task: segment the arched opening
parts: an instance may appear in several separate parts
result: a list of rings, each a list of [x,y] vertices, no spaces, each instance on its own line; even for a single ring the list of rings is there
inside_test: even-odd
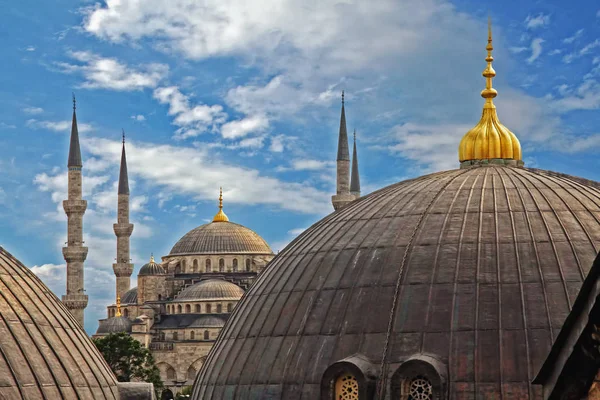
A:
[[[196,332],[192,331],[190,333],[190,340],[195,340],[195,333]]]
[[[184,258],[181,262],[181,271],[185,272],[183,273],[187,272],[186,269],[186,261]]]
[[[174,269],[174,273],[176,274],[180,274],[181,272],[181,268],[180,264],[177,264]]]
[[[413,400],[433,400],[433,389],[431,381],[426,377],[418,375],[413,378],[409,380],[405,380],[404,384],[401,387],[400,399]]]
[[[211,313],[212,311],[212,309],[211,304],[207,304],[206,307],[206,313]]]
[[[164,337],[166,336],[165,333],[166,332],[160,332],[159,336],[161,341],[165,341],[166,338]]]
[[[181,314],[182,312],[182,307],[183,306],[179,305],[177,307],[177,313]]]
[[[128,309],[124,308],[126,309],[123,309],[123,315],[124,317],[128,317],[129,315]]]
[[[172,333],[172,337],[174,341],[180,340],[178,338],[178,331],[177,333],[176,331]]]
[[[197,270],[198,272],[198,260],[196,259],[193,260],[192,272],[194,272],[194,274]]]
[[[335,400],[359,400],[359,385],[357,380],[354,375],[347,373],[343,374],[336,379],[335,386]]]
[[[161,400],[173,400],[174,398],[173,392],[169,389],[165,389],[164,391],[163,389],[161,396]]]
[[[187,378],[189,381],[193,381],[195,379],[196,375],[196,371],[191,365],[188,369],[187,374]]]
[[[210,331],[206,330],[204,332],[204,340],[209,340],[209,332]]]
[[[195,312],[197,313],[201,313],[201,306],[200,304],[196,304],[195,307]]]
[[[169,366],[166,371],[167,380],[175,380],[176,378],[176,372],[174,368],[170,366]]]
[[[188,303],[185,307],[185,312],[187,313],[191,313],[191,307]]]
[[[161,301],[162,299],[162,295],[160,294],[158,294],[158,301]]]
[[[246,266],[246,271],[249,272],[251,271],[251,261],[248,257],[245,262]]]
[[[358,353],[330,365],[324,372],[321,379],[321,399],[325,400],[364,400],[374,398],[376,383],[374,376],[370,373],[377,367],[370,360],[363,355]],[[397,400],[393,395],[390,399]]]
[[[238,272],[238,259],[233,259],[233,263],[232,268],[233,268],[233,272]]]
[[[218,313],[222,313],[222,306],[221,304],[217,304],[216,312]]]
[[[222,258],[220,258],[219,261],[219,272],[224,272],[225,262],[226,261]]]
[[[227,312],[230,313],[231,313],[233,308],[233,304],[232,303],[228,303],[227,306]]]
[[[211,272],[211,261],[210,259],[206,259],[205,262],[205,271],[207,272]]]
[[[390,385],[392,398],[402,400],[441,400],[446,392],[446,373],[447,367],[439,360],[433,357],[421,354],[417,354],[406,361],[399,366],[392,376]]]

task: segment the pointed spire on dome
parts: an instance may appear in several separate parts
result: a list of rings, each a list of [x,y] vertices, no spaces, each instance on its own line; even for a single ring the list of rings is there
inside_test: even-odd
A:
[[[492,80],[497,75],[492,65],[494,59],[492,55],[493,48],[492,39],[491,16],[488,20],[488,43],[486,47],[487,53],[486,61],[487,65],[482,74],[486,79],[486,87],[480,94],[485,100],[482,116],[478,124],[463,136],[459,146],[459,160],[462,166],[468,166],[473,164],[484,163],[494,160],[498,163],[510,165],[523,165],[522,160],[521,147],[518,139],[510,130],[500,123],[493,100],[499,94],[492,86]]]
[[[360,182],[358,165],[358,161],[356,141],[356,130],[354,130],[354,136],[353,134],[354,142],[353,148],[352,167],[351,176],[350,191],[352,195],[356,196],[356,198],[360,197]]]
[[[155,259],[154,258],[153,253],[151,253],[150,262],[151,263],[155,263]]]
[[[119,195],[123,194],[128,195],[130,194],[129,190],[128,179],[127,164],[126,160],[125,143],[125,133],[123,129],[122,134],[122,151],[120,169],[119,181],[118,188],[118,193]]]
[[[76,101],[74,93],[73,95],[73,105],[72,126],[71,131],[69,152],[68,159],[68,167],[82,167],[82,162],[80,148],[78,132],[76,113]]]
[[[344,91],[342,91],[342,103],[340,123],[338,142],[338,150],[337,159],[338,161],[343,160],[349,161],[350,160],[349,156],[348,139],[346,124],[345,110]]]
[[[222,187],[220,188],[219,205],[219,209],[218,213],[214,216],[213,222],[228,222],[229,220],[227,216],[223,211],[223,204]]]
[[[117,317],[121,317],[122,316],[121,311],[121,305],[120,296],[117,296],[116,305],[116,312],[115,316]]]

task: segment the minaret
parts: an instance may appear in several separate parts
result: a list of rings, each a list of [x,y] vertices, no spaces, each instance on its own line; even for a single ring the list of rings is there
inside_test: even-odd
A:
[[[63,248],[63,255],[67,265],[67,274],[66,295],[62,296],[62,301],[83,328],[84,322],[84,311],[88,302],[88,297],[84,292],[84,262],[87,256],[88,248],[83,246],[83,228],[82,219],[88,204],[82,198],[82,165],[76,116],[76,101],[73,95],[73,112],[68,161],[68,199],[63,202],[63,207],[68,218],[68,231],[67,246]]]
[[[337,174],[336,195],[332,196],[332,203],[335,210],[338,210],[353,200],[355,199],[350,193],[350,162],[347,131],[346,124],[344,98],[344,93],[342,90],[342,104],[340,124],[338,141],[337,164]]]
[[[359,175],[358,162],[356,142],[356,130],[354,130],[354,144],[353,148],[352,167],[351,175],[350,192],[357,200],[360,196],[360,180]]]
[[[135,226],[129,222],[129,190],[125,146],[125,135],[123,131],[122,150],[118,190],[118,206],[117,223],[113,225],[114,231],[117,238],[117,252],[116,263],[113,264],[113,269],[116,276],[116,293],[118,298],[122,297],[130,288],[130,277],[133,271],[134,266],[130,261],[130,237]]]

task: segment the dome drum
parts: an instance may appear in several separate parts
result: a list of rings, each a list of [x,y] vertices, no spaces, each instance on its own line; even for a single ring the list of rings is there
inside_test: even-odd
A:
[[[243,289],[233,283],[219,279],[210,279],[201,281],[185,288],[180,292],[172,302],[185,302],[196,301],[219,300],[238,300],[242,297],[244,293]]]

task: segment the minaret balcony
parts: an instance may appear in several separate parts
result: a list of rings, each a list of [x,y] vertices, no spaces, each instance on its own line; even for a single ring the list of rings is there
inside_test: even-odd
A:
[[[87,201],[85,200],[64,200],[63,203],[63,207],[66,214],[84,214],[86,210],[87,206]]]
[[[69,246],[67,247],[63,247],[63,255],[64,259],[68,262],[82,262],[86,259],[88,251],[88,247],[78,246]]]
[[[123,236],[131,236],[134,226],[133,224],[129,223],[116,223],[118,224],[113,224],[113,228],[116,236],[118,237]]]
[[[87,307],[88,301],[88,295],[82,294],[68,294],[62,296],[62,301],[65,306],[69,309],[83,309]]]
[[[134,264],[130,263],[114,263],[113,265],[112,263],[114,274],[118,277],[130,277],[132,274],[134,268]]]

